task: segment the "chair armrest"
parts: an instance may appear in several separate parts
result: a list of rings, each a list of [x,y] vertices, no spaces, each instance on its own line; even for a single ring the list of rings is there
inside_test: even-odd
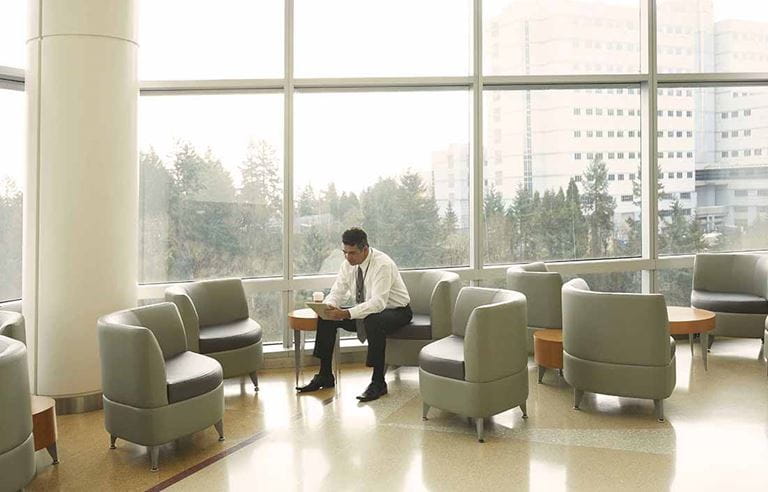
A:
[[[183,289],[178,287],[171,287],[165,290],[165,300],[169,302],[173,302],[177,307],[182,320],[187,341],[187,349],[195,352],[199,352],[199,333],[200,329],[198,313],[191,299]]]
[[[474,309],[468,321],[464,343],[465,369],[465,379],[469,382],[490,382],[516,373],[527,368],[526,319],[526,305],[522,295],[518,294],[520,298],[516,300],[481,306]]]
[[[451,334],[451,320],[454,306],[461,284],[457,275],[456,278],[440,280],[436,285],[433,291],[430,301],[430,311],[432,340],[441,339]]]
[[[9,337],[26,344],[25,327],[24,317],[20,313],[7,311],[0,311],[0,335]]]
[[[103,395],[110,400],[139,408],[155,408],[168,405],[167,388],[165,365],[160,346],[151,331],[143,327],[113,324],[100,319],[98,323],[98,333],[101,362]]]

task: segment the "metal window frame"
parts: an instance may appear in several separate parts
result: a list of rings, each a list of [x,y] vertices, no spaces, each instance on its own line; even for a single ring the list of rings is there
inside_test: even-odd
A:
[[[507,265],[485,265],[483,242],[483,97],[486,92],[508,90],[547,90],[639,86],[641,90],[642,167],[646,176],[642,191],[642,251],[640,257],[548,262],[552,270],[568,274],[581,274],[641,271],[643,292],[657,292],[657,272],[661,270],[692,267],[695,255],[660,256],[658,249],[658,198],[655,184],[657,169],[657,89],[676,87],[768,86],[768,73],[658,73],[657,60],[656,0],[638,0],[641,26],[640,72],[628,74],[601,74],[484,76],[483,71],[483,0],[472,0],[471,73],[466,76],[438,77],[390,77],[294,78],[294,0],[284,0],[284,74],[283,78],[222,80],[172,80],[139,82],[142,97],[182,94],[229,94],[282,93],[284,98],[283,187],[283,271],[280,277],[244,279],[246,293],[250,295],[266,292],[281,292],[283,319],[283,347],[288,348],[292,343],[285,315],[294,306],[293,291],[301,289],[317,289],[330,287],[334,275],[296,276],[293,267],[293,201],[294,95],[299,92],[325,93],[340,92],[398,92],[464,90],[470,93],[470,208],[469,266],[447,269],[459,274],[463,281],[475,284],[504,278]],[[0,66],[0,89],[24,90],[24,69]],[[163,298],[163,290],[172,283],[138,285],[138,299]]]

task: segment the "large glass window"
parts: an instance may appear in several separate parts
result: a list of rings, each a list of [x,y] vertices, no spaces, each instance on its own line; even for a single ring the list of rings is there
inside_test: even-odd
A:
[[[661,254],[687,254],[703,251],[762,249],[768,247],[768,157],[768,89],[761,87],[676,88],[659,89],[659,199],[659,249]]]
[[[690,301],[693,277],[693,268],[677,268],[658,271],[659,288],[658,291],[664,295],[667,306],[690,306]]]
[[[140,101],[140,266],[139,279],[141,283],[179,281],[231,276],[246,277],[278,275],[282,273],[282,97],[278,95],[239,95],[182,95],[142,97]]]
[[[0,280],[0,301],[21,298],[22,242],[22,192],[24,184],[25,103],[24,92],[0,89],[0,134],[3,138],[0,142],[2,153],[0,157]]]
[[[768,6],[763,2],[751,0],[657,0],[657,34],[658,72],[663,73],[730,72],[767,72],[768,67]]]
[[[471,25],[472,0],[389,0],[385,3],[355,0],[295,0],[295,56],[297,77],[331,77],[354,76],[360,77],[387,76],[457,76],[468,75],[470,70]]]
[[[284,6],[282,1],[220,0],[213,2],[206,0],[164,0],[142,2],[139,21],[141,50],[139,60],[139,78],[143,80],[222,79],[232,78],[237,79],[274,78],[283,76]]]
[[[441,91],[434,92],[338,93],[302,93],[296,95],[294,189],[295,220],[294,263],[296,274],[336,273],[343,258],[340,239],[342,231],[351,226],[361,226],[368,232],[371,245],[389,254],[401,268],[418,268],[468,265],[469,178],[469,96],[467,91]]]
[[[27,1],[15,0],[3,1],[0,7],[0,66],[22,68],[26,66],[26,51],[25,44],[27,37],[27,24],[25,21],[27,13]]]
[[[485,75],[601,74],[640,73],[640,2],[635,0],[487,0],[483,4],[483,70]]]
[[[495,264],[527,261],[636,256],[640,254],[640,171],[641,167],[640,98],[638,86],[571,90],[487,91],[484,100],[484,167],[485,261]]]

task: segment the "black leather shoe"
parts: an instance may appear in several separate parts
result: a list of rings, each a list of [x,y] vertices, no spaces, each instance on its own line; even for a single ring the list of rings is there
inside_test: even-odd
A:
[[[371,382],[364,392],[356,398],[362,402],[372,401],[377,399],[381,396],[387,394],[387,383]]]
[[[296,387],[299,393],[311,392],[319,390],[325,388],[333,388],[335,385],[335,379],[333,375],[325,376],[320,374],[316,374],[310,382],[306,385],[302,387]]]

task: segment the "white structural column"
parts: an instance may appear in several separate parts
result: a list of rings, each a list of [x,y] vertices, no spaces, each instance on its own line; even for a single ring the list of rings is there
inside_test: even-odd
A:
[[[136,68],[137,47],[135,2],[131,0],[30,0],[27,50],[28,144],[27,186],[24,195],[23,311],[26,316],[34,392],[67,401],[98,396],[101,386],[96,321],[102,314],[136,305],[138,196],[136,118],[138,91]]]

